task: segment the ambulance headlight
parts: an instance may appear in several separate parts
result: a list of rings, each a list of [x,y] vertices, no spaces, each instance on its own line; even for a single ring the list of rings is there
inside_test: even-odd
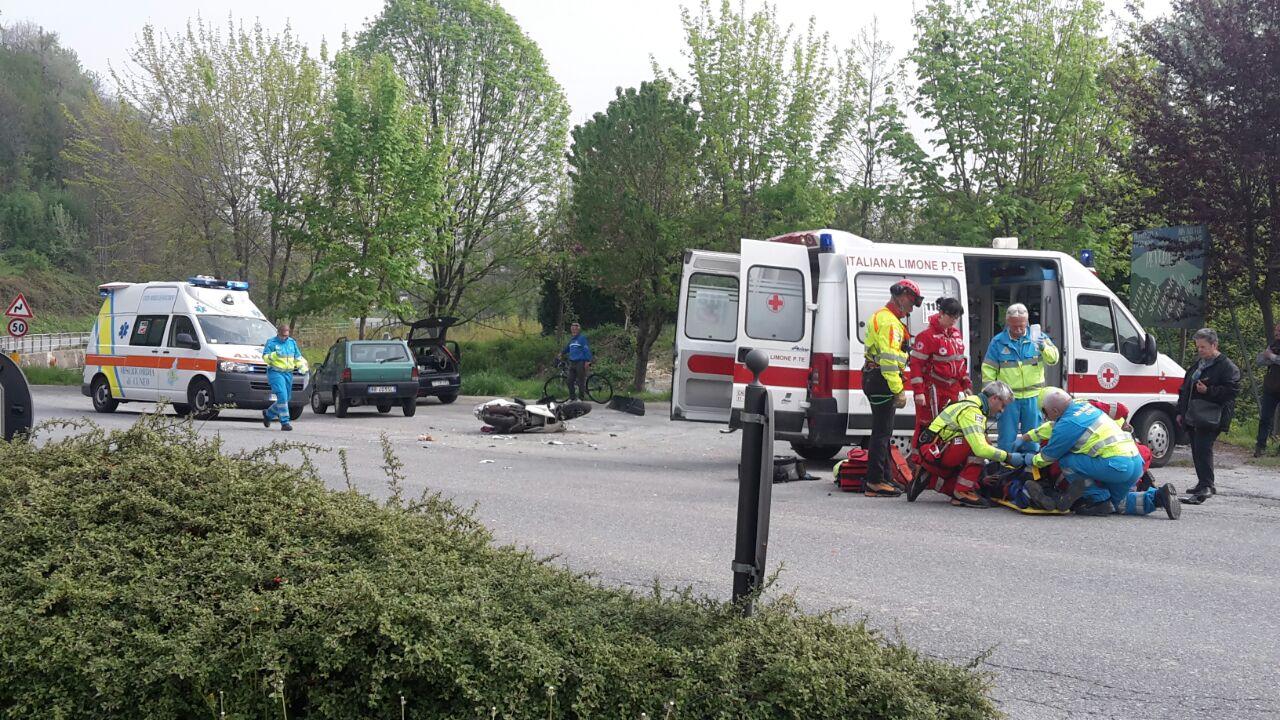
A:
[[[223,372],[247,373],[252,371],[252,365],[244,363],[232,361],[223,361],[219,363],[219,369]]]

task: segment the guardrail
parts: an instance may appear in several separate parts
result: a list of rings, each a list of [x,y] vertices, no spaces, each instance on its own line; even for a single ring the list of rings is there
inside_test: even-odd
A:
[[[79,333],[57,333],[30,335],[18,338],[8,336],[0,337],[0,352],[7,354],[15,352],[24,354],[83,348],[88,344],[90,333],[86,332]]]

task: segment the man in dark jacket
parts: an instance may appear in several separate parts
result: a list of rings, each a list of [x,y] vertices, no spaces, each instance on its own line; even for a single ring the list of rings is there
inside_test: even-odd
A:
[[[1272,433],[1276,409],[1280,404],[1280,323],[1273,330],[1273,337],[1269,346],[1260,353],[1257,359],[1257,364],[1266,368],[1260,405],[1259,426],[1255,446],[1254,457],[1259,457],[1264,453],[1268,439]]]
[[[1197,484],[1187,493],[1202,498],[1216,493],[1213,459],[1213,446],[1219,434],[1229,429],[1241,383],[1241,373],[1232,361],[1219,351],[1217,331],[1205,328],[1195,332],[1194,338],[1199,359],[1196,365],[1187,372],[1180,390],[1177,408],[1177,422],[1190,432],[1193,461],[1197,476]]]

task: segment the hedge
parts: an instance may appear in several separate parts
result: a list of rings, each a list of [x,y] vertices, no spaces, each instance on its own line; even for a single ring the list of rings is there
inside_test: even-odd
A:
[[[754,617],[744,620],[731,605],[678,592],[641,593],[606,587],[510,547],[498,547],[475,518],[436,494],[405,502],[398,492],[402,466],[386,451],[393,492],[385,505],[355,491],[328,491],[313,468],[321,461],[345,468],[345,460],[314,448],[274,445],[252,453],[230,453],[186,422],[146,415],[128,430],[107,432],[85,423],[64,431],[65,439],[0,443],[0,718],[75,718],[202,717],[257,718],[498,718],[847,718],[994,718],[986,674],[924,657],[859,625],[801,613],[787,596],[765,599]]]

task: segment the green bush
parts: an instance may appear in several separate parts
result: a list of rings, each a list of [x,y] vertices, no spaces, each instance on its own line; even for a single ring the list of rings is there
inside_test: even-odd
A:
[[[461,394],[471,396],[487,396],[518,397],[526,399],[536,399],[540,396],[543,383],[541,379],[524,380],[514,378],[507,374],[496,370],[483,370],[475,373],[463,372]]]
[[[42,444],[0,444],[0,716],[61,718],[217,717],[220,694],[229,718],[399,718],[403,696],[408,717],[487,718],[666,718],[993,718],[986,677],[883,641],[861,625],[801,614],[787,597],[763,603],[754,618],[744,620],[727,604],[655,591],[650,597],[603,587],[514,549],[497,547],[474,518],[434,494],[403,504],[395,485],[386,507],[352,491],[331,492],[283,445],[233,456],[186,424],[147,415],[129,430],[106,433],[89,425]],[[401,465],[386,453],[393,480]]]
[[[83,378],[83,369],[71,369],[58,367],[30,366],[22,368],[24,374],[28,382],[33,385],[81,385]]]
[[[554,372],[554,361],[562,346],[556,338],[532,334],[521,336],[505,337],[494,340],[460,343],[462,372],[465,380],[468,374],[489,370],[496,370],[512,377],[522,379],[544,378]]]

